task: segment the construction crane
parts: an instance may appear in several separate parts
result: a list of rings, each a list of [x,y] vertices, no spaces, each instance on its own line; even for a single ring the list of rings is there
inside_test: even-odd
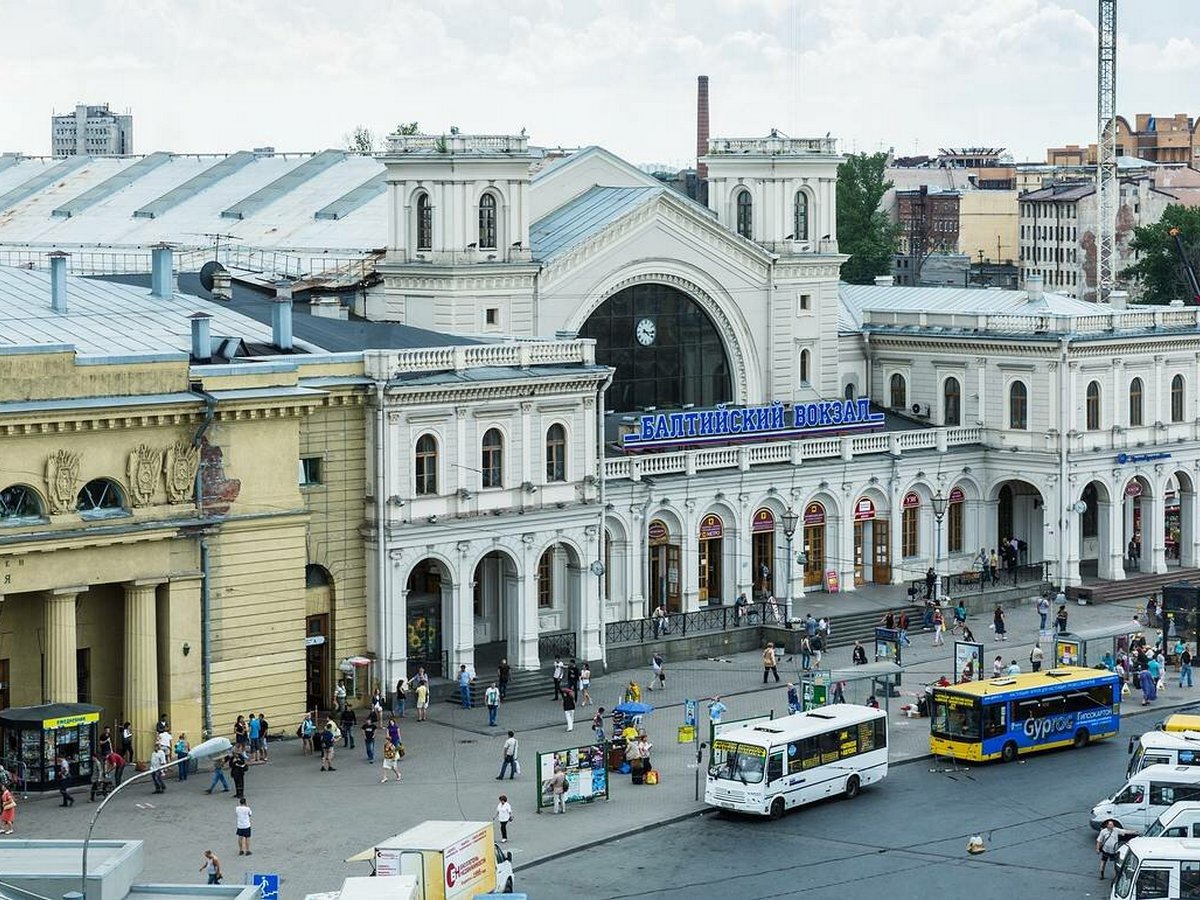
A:
[[[1116,254],[1116,223],[1119,200],[1119,186],[1117,177],[1116,54],[1116,0],[1099,0],[1098,15],[1098,49],[1097,94],[1098,130],[1096,166],[1097,213],[1098,217],[1096,236],[1096,301],[1107,304],[1114,285]]]
[[[1184,277],[1192,293],[1193,303],[1200,306],[1200,281],[1187,256],[1180,229],[1176,227],[1171,227],[1168,232],[1174,241],[1184,273]]]

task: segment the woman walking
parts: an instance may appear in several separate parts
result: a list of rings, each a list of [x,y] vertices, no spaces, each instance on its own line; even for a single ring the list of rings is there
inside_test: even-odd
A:
[[[0,833],[13,835],[14,831],[15,813],[17,803],[15,798],[7,785],[5,785],[0,796]]]
[[[388,782],[388,772],[394,773],[394,781],[400,782],[400,773],[399,769],[397,747],[390,739],[384,742],[383,753],[383,767],[381,775],[380,784]]]
[[[182,731],[175,743],[174,748],[175,756],[178,763],[177,770],[177,780],[181,782],[188,779],[190,760],[190,746],[186,738],[186,734]]]
[[[513,820],[513,811],[506,794],[500,794],[498,800],[495,817],[499,824],[501,835],[501,842],[505,844],[508,840],[508,826]]]
[[[580,694],[581,706],[585,707],[592,704],[592,699],[589,692],[591,677],[591,669],[585,661],[580,672]]]
[[[993,615],[993,626],[997,639],[1003,641],[1007,641],[1006,630],[1005,614],[1001,604],[996,604]]]

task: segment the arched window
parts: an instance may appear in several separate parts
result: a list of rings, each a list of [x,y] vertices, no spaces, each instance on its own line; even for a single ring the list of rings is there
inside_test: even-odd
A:
[[[44,518],[42,505],[36,492],[29,488],[21,485],[11,485],[0,491],[0,525],[11,525],[37,521]]]
[[[810,353],[809,349],[802,349],[800,355],[800,383],[809,385],[811,372],[810,369],[811,364]]]
[[[736,203],[736,230],[739,235],[748,239],[752,239],[752,199],[749,191],[744,189],[737,194]]]
[[[561,482],[566,480],[566,436],[564,427],[557,423],[550,426],[547,432],[545,445],[546,459],[546,482]]]
[[[945,380],[943,387],[944,425],[950,427],[955,427],[961,425],[961,387],[957,378],[950,377]]]
[[[907,404],[906,395],[906,382],[904,376],[898,373],[894,373],[890,379],[890,407],[897,409],[905,409]]]
[[[485,434],[482,441],[482,456],[481,460],[482,482],[482,488],[499,488],[503,486],[503,438],[499,429],[491,428]]]
[[[1140,377],[1136,377],[1130,382],[1129,391],[1129,424],[1132,428],[1143,424],[1143,383]]]
[[[1010,386],[1009,401],[1009,428],[1017,430],[1026,430],[1028,426],[1028,393],[1026,385],[1022,381],[1017,381]]]
[[[1101,429],[1101,390],[1099,382],[1091,380],[1086,389],[1085,412],[1085,422],[1086,430],[1092,431]]]
[[[491,193],[485,193],[480,197],[478,213],[478,249],[496,249],[497,243],[497,208],[495,195]]]
[[[848,382],[845,387],[844,392],[844,398],[847,400],[853,400],[856,396],[856,385],[852,382]]]
[[[432,216],[432,205],[428,194],[422,193],[418,198],[416,208],[416,250],[421,251],[428,251],[432,249],[432,233],[433,229]]]
[[[1185,382],[1182,374],[1177,374],[1172,378],[1171,389],[1171,401],[1170,405],[1172,422],[1183,422],[1185,417]]]
[[[436,495],[438,491],[437,482],[437,457],[438,451],[436,438],[431,434],[427,433],[420,436],[416,444],[415,457],[416,495]]]
[[[795,240],[799,241],[808,240],[808,198],[806,192],[799,191],[795,194],[793,233]]]
[[[124,511],[124,502],[120,489],[115,482],[104,478],[90,481],[77,494],[76,509],[83,517],[96,518],[118,514]]]
[[[538,609],[554,608],[554,587],[553,580],[555,547],[551,546],[539,558],[536,575],[537,579],[537,589]]]

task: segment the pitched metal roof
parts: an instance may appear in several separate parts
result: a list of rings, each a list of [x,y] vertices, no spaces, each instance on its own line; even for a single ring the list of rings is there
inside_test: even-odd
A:
[[[670,189],[657,187],[594,187],[544,216],[532,224],[530,232],[533,259],[548,261],[562,255],[638,207],[666,193]]]
[[[955,313],[968,315],[1055,316],[1095,316],[1099,310],[1096,304],[1060,294],[1045,292],[1040,301],[1031,301],[1026,291],[1018,290],[859,285],[840,283],[839,288],[839,331],[844,333],[862,331],[865,312],[872,310],[914,313]]]

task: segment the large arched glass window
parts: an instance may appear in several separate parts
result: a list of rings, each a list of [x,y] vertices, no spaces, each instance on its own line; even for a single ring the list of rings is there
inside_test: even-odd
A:
[[[1185,417],[1185,381],[1182,374],[1176,374],[1173,378],[1171,384],[1171,400],[1170,405],[1172,422],[1183,422]]]
[[[807,240],[809,227],[808,216],[808,195],[803,191],[798,191],[795,196],[794,205],[794,216],[793,231],[794,239],[798,241]]]
[[[421,251],[428,251],[432,249],[432,205],[428,194],[422,192],[417,199],[416,212],[416,250]]]
[[[436,438],[431,434],[426,433],[420,436],[416,444],[415,453],[415,461],[416,495],[435,495],[438,491],[437,483],[438,451]]]
[[[1028,391],[1026,386],[1022,381],[1017,381],[1010,386],[1009,401],[1009,428],[1017,430],[1028,430]]]
[[[803,384],[809,384],[811,379],[811,355],[809,349],[802,349],[800,355],[800,382]]]
[[[481,460],[482,482],[482,488],[499,488],[503,486],[503,438],[501,432],[495,428],[491,428],[484,435],[481,446],[482,452]]]
[[[489,192],[484,194],[480,197],[478,213],[478,249],[497,249],[497,208],[495,195]]]
[[[954,427],[961,425],[961,386],[957,378],[951,376],[945,380],[943,387],[944,422],[945,426]]]
[[[88,481],[77,495],[76,508],[80,515],[87,518],[97,518],[124,513],[124,501],[119,487],[114,481],[102,478]]]
[[[1141,426],[1143,422],[1143,383],[1140,377],[1136,377],[1130,382],[1129,391],[1129,425],[1132,427]]]
[[[1101,429],[1101,389],[1098,381],[1090,381],[1086,389],[1085,410],[1085,424],[1086,430],[1092,431]]]
[[[738,192],[736,199],[736,228],[738,235],[748,239],[753,239],[753,232],[752,201],[750,192],[744,189]]]
[[[554,608],[554,587],[553,580],[555,548],[552,546],[545,551],[539,559],[536,570],[538,609],[544,609]]]
[[[905,409],[907,404],[906,393],[906,381],[903,375],[896,373],[890,377],[890,406],[895,409]]]
[[[564,427],[557,423],[550,426],[546,435],[545,451],[546,455],[546,482],[561,482],[566,480],[566,436]]]
[[[38,521],[44,518],[42,505],[36,492],[29,488],[22,485],[11,485],[0,491],[0,525],[12,525]]]

